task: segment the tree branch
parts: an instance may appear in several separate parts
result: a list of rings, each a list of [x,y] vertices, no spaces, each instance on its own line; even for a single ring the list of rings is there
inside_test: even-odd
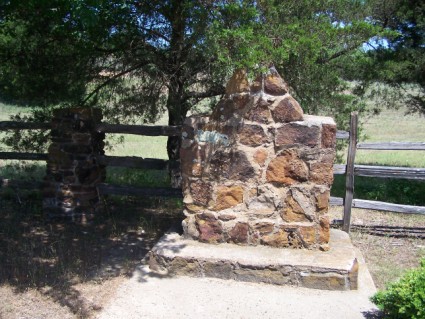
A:
[[[92,97],[96,94],[103,88],[109,84],[116,79],[137,69],[141,67],[146,64],[147,64],[147,62],[143,62],[143,63],[136,64],[136,65],[126,70],[124,70],[116,74],[109,78],[104,82],[94,89],[82,102],[83,104],[85,103]]]
[[[357,43],[356,44],[349,46],[342,50],[337,52],[326,58],[320,58],[315,61],[319,64],[324,64],[330,62],[330,61],[340,57],[359,47],[361,44]]]
[[[225,88],[224,86],[220,86],[218,87],[213,87],[208,90],[209,91],[201,92],[197,92],[193,91],[185,93],[184,97],[182,98],[185,100],[187,100],[191,98],[200,99],[211,97],[224,94],[225,92]]]

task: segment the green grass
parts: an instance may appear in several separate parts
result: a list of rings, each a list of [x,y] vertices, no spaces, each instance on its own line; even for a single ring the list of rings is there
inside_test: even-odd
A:
[[[377,116],[365,119],[360,119],[364,126],[364,134],[367,136],[365,142],[425,142],[425,117],[417,115],[406,115],[407,108],[401,108],[398,110],[384,110]],[[417,167],[425,167],[425,151],[382,151],[358,150],[356,153],[356,164],[362,164],[396,166]]]
[[[397,179],[390,179],[355,176],[354,198],[360,199],[373,200],[401,204],[421,206],[425,206],[425,182],[421,181]],[[331,195],[337,197],[345,197],[345,175],[335,175],[334,182],[332,186]]]

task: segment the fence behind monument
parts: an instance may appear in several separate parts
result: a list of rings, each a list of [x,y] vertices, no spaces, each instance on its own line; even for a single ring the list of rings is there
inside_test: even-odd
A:
[[[355,176],[420,180],[425,180],[425,168],[417,168],[382,166],[359,165],[355,163],[356,150],[360,149],[369,150],[406,150],[425,151],[425,142],[390,142],[368,143],[358,143],[358,113],[352,112],[350,120],[350,131],[337,131],[337,139],[344,139],[349,141],[346,164],[334,164],[334,175],[346,174],[345,196],[343,198],[331,197],[330,204],[344,207],[343,220],[343,230],[348,232],[350,228],[351,212],[352,207],[384,211],[404,213],[425,214],[425,206],[416,206],[360,199],[354,198]],[[171,161],[159,159],[124,156],[99,156],[98,159],[101,164],[111,167],[119,167],[160,170],[165,170],[178,167],[180,163]],[[181,127],[177,126],[156,126],[108,124],[102,123],[97,126],[97,131],[112,134],[133,134],[147,136],[180,136]],[[172,188],[145,188],[102,183],[98,185],[98,192],[104,195],[108,194],[138,196],[155,196],[181,198],[182,194],[180,189]],[[50,129],[50,123],[28,123],[8,121],[2,121],[0,125],[0,131],[11,130],[21,130]],[[0,159],[27,160],[47,160],[47,153],[0,152]],[[20,182],[0,178],[0,187],[6,187],[37,188],[41,186],[41,182]]]

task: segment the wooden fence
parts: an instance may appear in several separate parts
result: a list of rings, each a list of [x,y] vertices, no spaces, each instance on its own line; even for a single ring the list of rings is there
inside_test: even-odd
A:
[[[343,225],[343,230],[350,232],[351,207],[395,212],[425,214],[425,207],[390,203],[358,199],[353,199],[355,176],[362,176],[386,178],[395,178],[419,180],[425,180],[425,168],[413,168],[380,166],[358,165],[354,163],[357,149],[374,150],[425,150],[425,142],[392,142],[370,143],[357,143],[358,137],[358,116],[356,112],[351,114],[349,133],[344,131],[337,131],[337,139],[349,139],[349,144],[346,164],[334,164],[334,175],[346,174],[346,189],[344,198],[331,197],[330,204],[344,206]],[[135,157],[113,156],[99,156],[98,161],[106,166],[163,170],[178,167],[179,163],[158,159]],[[96,129],[100,132],[108,133],[131,134],[150,136],[180,136],[180,127],[176,126],[115,125],[101,123]],[[141,188],[104,184],[99,184],[98,189],[100,194],[132,195],[137,196],[156,196],[182,198],[181,189],[167,188]],[[5,121],[0,123],[0,130],[50,129],[50,123],[28,123]],[[47,160],[47,154],[8,152],[0,152],[0,159],[35,160]],[[0,186],[34,186],[34,184],[19,183],[15,181],[4,180],[0,178]]]
[[[98,156],[97,159],[99,163],[106,166],[158,170],[167,170],[171,168],[179,167],[179,163],[171,161],[159,159],[130,156]],[[180,136],[180,127],[176,126],[159,126],[107,124],[103,123],[95,127],[98,132],[108,133],[129,134],[148,136]],[[181,189],[169,188],[148,188],[103,184],[98,185],[98,192],[102,195],[110,194],[121,195],[146,196],[154,196],[178,198],[182,198],[182,194]],[[28,123],[8,121],[0,122],[0,131],[11,130],[21,130],[50,129],[50,123]],[[47,160],[48,154],[44,153],[1,152],[0,153],[0,159],[29,160]],[[41,188],[41,183],[30,183],[7,180],[0,177],[0,187]]]
[[[384,178],[391,178],[421,180],[425,180],[425,168],[415,168],[399,167],[381,166],[359,165],[355,164],[355,160],[356,150],[360,149],[369,150],[414,150],[425,151],[425,142],[390,142],[368,143],[358,143],[358,117],[357,112],[352,112],[350,120],[350,132],[340,131],[337,132],[337,139],[348,139],[349,143],[346,164],[334,164],[334,175],[346,174],[346,182],[345,197],[341,198],[331,197],[330,201],[331,205],[340,205],[344,206],[343,221],[343,230],[349,232],[350,228],[351,212],[352,207],[393,212],[408,213],[425,214],[425,206],[415,206],[359,199],[353,199],[355,182],[355,176],[362,176]]]

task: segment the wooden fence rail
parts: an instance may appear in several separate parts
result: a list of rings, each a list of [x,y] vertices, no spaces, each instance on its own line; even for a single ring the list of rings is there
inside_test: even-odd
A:
[[[351,212],[352,207],[407,213],[425,214],[425,207],[389,203],[358,199],[354,199],[354,176],[361,176],[387,178],[398,178],[416,180],[425,180],[425,168],[417,168],[359,165],[354,164],[356,149],[371,150],[425,150],[425,142],[390,142],[368,143],[357,143],[357,128],[358,118],[356,112],[351,115],[349,132],[338,130],[336,134],[337,139],[349,140],[347,164],[335,164],[333,168],[335,175],[346,174],[346,193],[344,198],[331,197],[330,204],[344,206],[343,229],[348,232],[350,228]],[[179,167],[179,163],[160,159],[123,156],[98,156],[97,160],[104,166],[163,170]],[[155,126],[110,124],[102,123],[95,128],[100,132],[108,133],[131,134],[150,136],[180,136],[181,126]],[[127,186],[100,184],[98,188],[100,194],[130,195],[141,196],[160,196],[182,198],[181,189],[165,188],[139,188]],[[50,123],[16,122],[11,121],[0,121],[0,131],[11,130],[22,130],[47,129],[51,127]],[[0,152],[0,159],[35,160],[47,160],[47,154],[34,153]],[[0,179],[0,187],[8,186],[24,188],[40,187],[41,183],[30,183]]]
[[[416,180],[425,180],[425,168],[396,167],[382,166],[360,165],[354,164],[356,149],[371,150],[410,150],[421,151],[425,150],[425,142],[388,142],[366,143],[357,143],[357,132],[358,120],[357,113],[353,112],[351,115],[349,132],[337,131],[337,139],[347,138],[348,133],[349,145],[347,159],[347,164],[334,164],[334,174],[346,174],[346,194],[344,198],[331,197],[330,202],[331,205],[344,206],[342,227],[344,231],[349,232],[351,221],[351,207],[404,213],[425,214],[425,207],[390,203],[384,202],[359,199],[354,199],[354,176],[359,176],[385,178],[394,178]]]

